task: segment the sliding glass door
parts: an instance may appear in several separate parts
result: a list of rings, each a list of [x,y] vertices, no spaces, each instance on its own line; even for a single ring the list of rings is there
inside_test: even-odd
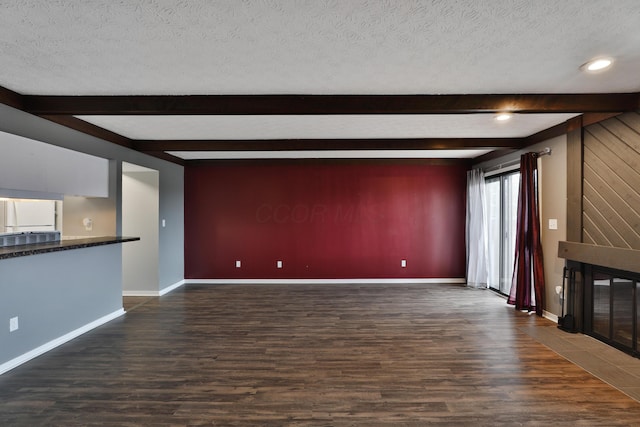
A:
[[[515,247],[515,235],[517,219],[517,207],[520,176],[519,172],[515,171],[497,176],[493,176],[486,179],[486,191],[488,226],[488,265],[489,273],[488,284],[490,288],[505,294],[509,293],[513,271]]]

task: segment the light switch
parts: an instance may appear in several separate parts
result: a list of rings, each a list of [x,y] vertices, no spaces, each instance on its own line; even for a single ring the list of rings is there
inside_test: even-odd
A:
[[[549,229],[552,230],[557,230],[558,228],[558,224],[557,219],[549,219]]]
[[[162,222],[162,226],[163,228],[166,227],[166,223],[165,219],[162,219],[161,224]]]
[[[12,332],[13,332],[19,329],[19,325],[18,318],[17,316],[15,317],[10,318],[9,323],[9,331]]]

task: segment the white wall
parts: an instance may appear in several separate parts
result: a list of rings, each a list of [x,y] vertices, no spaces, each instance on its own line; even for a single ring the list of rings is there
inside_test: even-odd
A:
[[[159,285],[159,255],[158,251],[159,239],[159,199],[158,195],[159,175],[157,171],[127,172],[123,170],[122,179],[122,234],[126,236],[136,236],[142,239],[123,246],[123,295],[157,295],[160,290]]]
[[[0,233],[5,231],[4,224],[5,226],[5,201],[0,200]]]
[[[108,197],[108,161],[102,158],[55,146],[36,140],[0,131],[0,150],[3,154],[0,158],[0,188],[8,190],[24,190],[30,192],[40,192],[52,194],[67,194],[100,197]],[[9,197],[19,197],[14,194]]]
[[[76,335],[78,331],[102,319],[123,314],[120,284],[121,247],[130,243],[124,243],[69,250],[0,260],[1,279],[0,284],[0,310],[2,325],[0,329],[0,374],[67,340],[69,335]],[[9,333],[8,320],[13,317],[19,317],[19,330]]]
[[[96,236],[116,236],[116,210],[115,199],[111,198],[92,198],[73,196],[65,196],[63,202],[63,221],[62,232],[63,236],[85,237]],[[87,230],[83,223],[83,218],[89,218],[93,221],[91,230]]]
[[[539,151],[547,147],[552,148],[552,155],[541,157],[538,164],[539,170],[541,237],[543,247],[546,290],[546,311],[560,316],[561,310],[559,297],[554,289],[562,284],[562,274],[565,260],[557,256],[559,241],[566,241],[567,193],[567,176],[566,172],[567,156],[566,136],[562,136],[531,147],[531,151]],[[558,226],[557,230],[549,229],[549,219],[557,219]]]

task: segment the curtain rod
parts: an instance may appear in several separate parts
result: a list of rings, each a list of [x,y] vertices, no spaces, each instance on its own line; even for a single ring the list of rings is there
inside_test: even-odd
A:
[[[499,173],[504,171],[505,172],[515,169],[519,167],[520,160],[519,158],[510,161],[498,164],[483,170],[485,174],[489,173],[493,174],[495,172]]]
[[[512,170],[518,169],[520,162],[520,158],[518,158],[484,169],[485,174],[494,175],[498,173],[505,172]],[[551,155],[552,151],[551,147],[545,147],[544,149],[538,152],[534,152],[536,157],[540,157],[546,155]]]
[[[540,157],[546,155],[551,155],[552,151],[553,150],[549,147],[545,147],[544,150],[537,152],[533,153],[538,157]]]

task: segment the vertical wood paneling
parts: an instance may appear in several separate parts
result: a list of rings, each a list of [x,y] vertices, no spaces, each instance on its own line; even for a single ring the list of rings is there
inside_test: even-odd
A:
[[[629,113],[586,127],[584,133],[583,219],[583,242],[599,245],[634,249],[640,249],[640,113]]]
[[[578,117],[569,122],[570,126],[570,130],[567,134],[567,240],[573,242],[581,242],[583,226],[582,221],[582,179],[583,151],[583,140],[582,119]]]

